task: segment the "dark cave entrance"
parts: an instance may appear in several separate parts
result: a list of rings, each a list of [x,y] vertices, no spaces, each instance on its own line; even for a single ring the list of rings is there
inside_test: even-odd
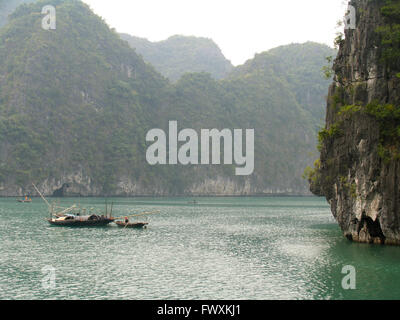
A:
[[[363,216],[360,225],[358,232],[359,231],[365,226],[369,234],[372,238],[380,238],[382,241],[383,244],[386,238],[383,233],[379,220],[377,218],[374,222],[370,217],[367,217]]]

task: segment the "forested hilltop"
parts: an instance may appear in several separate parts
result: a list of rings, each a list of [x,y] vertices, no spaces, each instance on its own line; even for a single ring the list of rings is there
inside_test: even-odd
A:
[[[0,0],[0,27],[1,27],[7,23],[8,17],[18,6],[24,3],[30,3],[36,1],[34,0]]]
[[[336,52],[327,46],[313,43],[288,45],[260,54],[242,66],[236,68],[222,80],[217,80],[207,73],[184,73],[175,84],[169,81],[139,55],[84,4],[77,0],[46,0],[19,7],[11,16],[9,23],[0,30],[0,195],[11,196],[32,192],[31,183],[36,183],[47,195],[64,186],[69,194],[94,195],[175,195],[180,194],[217,195],[304,194],[308,192],[306,182],[302,178],[303,169],[315,158],[316,132],[324,111],[323,99],[329,84],[321,72],[326,56],[333,56]],[[179,128],[208,129],[238,128],[255,130],[255,168],[253,176],[235,177],[233,165],[209,166],[150,166],[145,159],[146,150],[149,145],[145,140],[146,134],[152,127],[167,130],[169,120],[177,120]],[[41,29],[41,8],[49,3],[57,8],[57,30],[49,31]]]
[[[176,35],[171,37],[166,40],[158,42],[151,42],[145,39],[125,34],[120,34],[121,38],[127,41],[131,47],[136,49],[137,53],[143,56],[144,60],[151,64],[161,73],[166,77],[173,81],[178,80],[184,73],[191,72],[207,72],[211,74],[217,79],[222,79],[233,69],[233,65],[225,58],[220,49],[211,39]]]

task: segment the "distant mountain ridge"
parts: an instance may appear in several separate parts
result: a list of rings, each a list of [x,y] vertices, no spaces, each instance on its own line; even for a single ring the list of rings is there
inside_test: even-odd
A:
[[[309,154],[315,150],[317,121],[311,106],[316,107],[326,92],[312,89],[329,85],[321,71],[325,56],[332,55],[332,48],[312,43],[291,45],[278,48],[280,53],[269,52],[258,55],[242,66],[236,68],[222,80],[217,80],[209,73],[201,72],[191,73],[186,70],[176,83],[169,81],[138,54],[83,3],[78,0],[42,0],[17,9],[11,16],[9,23],[0,30],[0,195],[7,196],[21,195],[32,192],[31,182],[35,182],[45,194],[50,194],[68,184],[70,194],[123,196],[144,195],[235,195],[308,194],[307,182],[302,179],[303,170],[315,158]],[[255,170],[252,176],[236,177],[233,165],[150,166],[146,160],[146,134],[150,129],[159,128],[168,132],[168,120],[177,120],[179,129],[188,128],[196,129],[229,128],[255,129]],[[57,30],[49,31],[41,29],[41,8],[49,3],[57,8]],[[310,106],[303,97],[311,98]],[[320,113],[324,113],[324,105],[320,105]],[[317,79],[314,85],[308,78]],[[308,91],[316,93],[308,95],[303,93]]]
[[[211,39],[189,36],[183,36],[177,35],[170,37],[166,40],[158,42],[151,42],[146,39],[136,37],[126,34],[120,34],[121,38],[129,43],[131,47],[135,49],[139,54],[143,56],[144,60],[150,63],[162,74],[173,81],[177,81],[184,73],[191,72],[207,72],[217,79],[223,79],[229,72],[233,70],[233,66],[230,61],[225,58],[220,49]]]
[[[255,71],[259,77],[267,77],[273,74],[286,79],[287,83],[295,94],[297,99],[316,121],[317,125],[322,124],[326,112],[321,106],[325,105],[326,101],[325,97],[329,80],[321,78],[321,67],[327,64],[326,57],[336,57],[338,51],[326,45],[313,42],[285,45],[257,54],[242,65],[235,67],[223,56],[217,45],[212,40],[204,38],[179,36],[173,36],[164,41],[156,42],[151,42],[146,39],[132,36],[125,34],[120,34],[121,38],[126,41],[148,62],[167,78],[176,81],[185,73],[202,72],[210,73],[217,80],[226,78],[231,79],[241,75],[247,75]],[[263,75],[259,74],[259,70],[269,70]]]

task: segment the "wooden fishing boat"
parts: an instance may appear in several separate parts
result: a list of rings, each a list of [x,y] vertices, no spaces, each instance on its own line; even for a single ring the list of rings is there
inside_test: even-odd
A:
[[[133,223],[129,222],[127,223],[123,221],[116,221],[114,222],[118,225],[117,226],[125,228],[138,228],[136,229],[146,228],[148,224],[149,223],[143,222],[137,222]]]
[[[110,217],[96,215],[86,216],[81,216],[68,215],[60,217],[47,219],[47,220],[51,225],[59,226],[80,227],[88,227],[105,226],[109,224],[114,221],[114,218]]]
[[[113,204],[111,204],[111,210],[108,209],[107,201],[106,204],[105,213],[96,214],[92,213],[92,208],[86,209],[76,205],[66,208],[50,204],[36,186],[32,184],[36,191],[47,205],[49,210],[50,218],[46,219],[51,225],[67,227],[88,227],[105,226],[113,222],[115,222],[119,227],[136,228],[145,228],[149,224],[144,222],[129,223],[129,217],[135,217],[158,213],[160,211],[144,212],[123,217],[112,217],[113,209]]]

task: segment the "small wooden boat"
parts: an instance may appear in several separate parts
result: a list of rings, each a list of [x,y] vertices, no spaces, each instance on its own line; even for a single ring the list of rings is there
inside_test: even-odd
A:
[[[114,218],[110,217],[96,215],[86,216],[79,216],[67,215],[62,217],[47,219],[47,221],[52,225],[58,226],[81,227],[89,227],[104,226],[109,224],[114,221]]]
[[[129,222],[127,223],[123,221],[116,221],[114,222],[118,225],[117,226],[125,228],[138,228],[136,229],[146,228],[148,224],[149,223],[141,222],[131,223]]]
[[[18,199],[16,200],[20,203],[31,203],[32,201],[32,199],[27,197],[27,196],[23,199]]]

